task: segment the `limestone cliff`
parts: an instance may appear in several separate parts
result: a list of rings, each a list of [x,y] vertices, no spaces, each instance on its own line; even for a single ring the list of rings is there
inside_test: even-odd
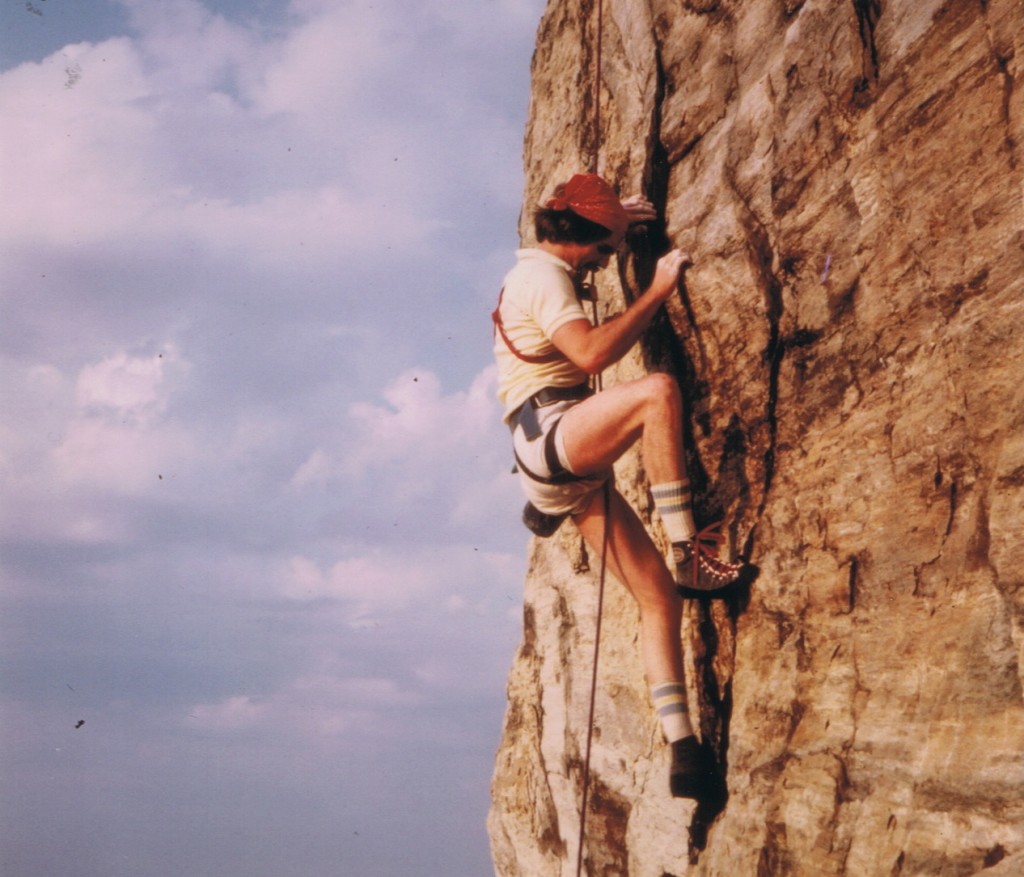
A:
[[[634,876],[1024,875],[1024,187],[1024,4],[1016,0],[604,0],[599,168],[625,194],[642,191],[663,207],[666,223],[634,238],[636,257],[601,281],[602,308],[613,313],[642,285],[666,240],[689,249],[695,259],[684,289],[638,352],[605,382],[657,368],[677,374],[688,402],[685,424],[702,518],[724,513],[733,544],[761,568],[749,591],[726,602],[688,604],[682,632],[702,727],[728,765],[729,800],[718,815],[667,796],[667,761],[636,655],[636,613],[618,582],[609,582],[602,642],[585,874]],[[494,778],[490,829],[496,872],[503,877],[566,877],[574,873],[596,597],[596,571],[569,523],[552,540],[531,542],[522,642],[510,675],[507,722]],[[593,142],[596,0],[551,0],[539,28],[525,156],[527,209],[557,181],[589,165]],[[642,462],[633,456],[618,469],[618,485],[652,521]]]

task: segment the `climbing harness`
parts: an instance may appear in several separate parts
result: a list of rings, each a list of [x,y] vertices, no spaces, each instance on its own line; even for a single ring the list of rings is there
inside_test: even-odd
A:
[[[513,434],[521,425],[528,440],[534,440],[541,432],[537,418],[537,410],[555,402],[586,398],[595,392],[587,382],[573,387],[545,387],[523,402],[508,418],[508,424]],[[543,476],[531,470],[521,458],[513,446],[515,465],[513,471],[519,470],[535,481],[548,484],[566,484],[583,479],[566,470],[558,456],[555,441],[560,419],[549,430],[544,440],[544,461],[551,476]],[[522,523],[535,535],[541,538],[547,538],[554,534],[568,515],[542,512],[528,500],[522,511]],[[519,350],[505,332],[500,311],[504,290],[502,288],[496,309],[491,314],[495,329],[509,350],[520,360],[531,363],[542,363],[554,361],[563,356],[557,349],[542,355],[528,355]],[[592,291],[588,288],[586,294],[592,302]],[[578,296],[582,297],[580,286],[577,285]]]
[[[564,401],[579,401],[594,394],[595,388],[586,382],[571,387],[549,386],[543,388],[523,402],[507,419],[512,433],[522,426],[527,440],[532,441],[540,436],[542,431],[537,421],[537,410],[553,403]],[[550,474],[546,476],[531,470],[514,450],[516,468],[533,480],[544,484],[557,485],[586,480],[586,476],[576,475],[565,468],[558,457],[555,441],[560,420],[553,424],[544,437],[544,461]],[[497,305],[491,315],[495,330],[511,353],[520,360],[532,364],[542,364],[562,360],[565,355],[556,349],[544,354],[526,354],[517,347],[505,331],[501,311],[504,291],[503,287],[499,294]],[[523,513],[524,524],[538,536],[547,537],[555,531],[567,515],[551,515],[540,511],[528,502]],[[580,281],[577,277],[574,284],[578,299],[591,302],[594,323],[598,322],[594,284]]]
[[[491,315],[493,324],[510,352],[520,360],[532,364],[542,364],[556,361],[562,358],[563,354],[556,349],[546,354],[536,355],[525,354],[516,347],[505,331],[500,311],[504,293],[504,286],[500,291],[496,308]]]
[[[523,428],[527,441],[533,441],[541,436],[542,431],[537,419],[536,409],[558,401],[582,400],[594,394],[588,383],[573,387],[564,388],[556,387],[546,387],[525,401],[510,417],[509,425],[513,434],[517,428]],[[545,476],[534,472],[527,466],[513,447],[517,468],[534,481],[550,485],[557,485],[586,480],[586,476],[577,475],[566,469],[559,458],[556,446],[556,437],[560,422],[560,418],[548,430],[543,439],[543,457],[550,476]]]

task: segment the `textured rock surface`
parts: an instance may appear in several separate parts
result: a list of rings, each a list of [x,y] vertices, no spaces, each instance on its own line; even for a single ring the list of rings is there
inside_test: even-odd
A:
[[[618,583],[608,583],[585,860],[589,875],[1024,875],[1024,84],[1024,5],[1018,0],[806,0],[604,0],[601,170],[624,194],[642,190],[663,205],[668,224],[637,239],[635,261],[602,283],[602,300],[612,312],[642,283],[665,236],[695,255],[684,292],[645,341],[644,351],[605,378],[612,382],[654,367],[677,373],[689,401],[686,421],[701,509],[726,513],[731,537],[762,568],[749,593],[726,603],[688,605],[682,632],[702,728],[727,760],[730,798],[703,837],[703,814],[666,794],[667,753],[652,716],[636,651],[636,613]],[[510,675],[507,725],[495,772],[490,827],[496,872],[503,877],[565,877],[575,873],[580,785],[593,648],[597,566],[568,524],[552,540],[531,543],[523,641]],[[589,164],[594,144],[592,78],[596,53],[594,0],[552,0],[539,28],[530,123],[526,138],[527,208],[554,182]],[[641,460],[631,457],[619,469],[618,486],[649,514]]]

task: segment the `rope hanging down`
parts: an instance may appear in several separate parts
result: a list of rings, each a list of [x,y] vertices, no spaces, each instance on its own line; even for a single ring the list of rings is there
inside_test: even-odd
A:
[[[590,781],[590,764],[595,713],[598,665],[602,622],[609,537],[609,526],[611,486],[606,480],[603,490],[605,516],[600,568],[594,649],[592,668],[589,709],[583,775],[583,785],[581,799],[580,824],[577,853],[576,877],[581,877]]]
[[[593,93],[594,115],[592,149],[590,169],[591,173],[598,173],[598,168],[602,134],[601,125],[601,83],[602,61],[603,27],[603,0],[597,0],[596,39],[593,85]]]
[[[576,877],[582,877],[583,855],[590,783],[590,767],[594,726],[599,657],[609,539],[609,522],[611,511],[611,482],[606,480],[603,490],[604,520],[597,606],[586,741],[584,757],[576,868]],[[601,124],[600,101],[602,62],[603,0],[597,0],[596,37],[593,84],[594,119],[593,130],[593,141],[590,170],[597,174],[601,144]],[[592,298],[592,311],[595,324],[599,323],[596,290]],[[595,379],[595,390],[602,391],[602,378],[599,373]]]

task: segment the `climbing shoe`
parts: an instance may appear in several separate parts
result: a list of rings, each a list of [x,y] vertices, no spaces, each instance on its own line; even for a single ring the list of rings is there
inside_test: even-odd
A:
[[[719,548],[724,538],[719,531],[720,522],[711,525],[697,533],[691,541],[672,543],[672,559],[675,566],[675,579],[678,592],[685,597],[710,597],[721,596],[739,581],[747,565],[744,561],[730,562],[718,557]]]
[[[693,799],[708,804],[713,803],[725,795],[726,787],[713,752],[706,743],[699,743],[694,735],[692,735],[671,743],[672,757],[670,772],[670,788],[672,796]]]

